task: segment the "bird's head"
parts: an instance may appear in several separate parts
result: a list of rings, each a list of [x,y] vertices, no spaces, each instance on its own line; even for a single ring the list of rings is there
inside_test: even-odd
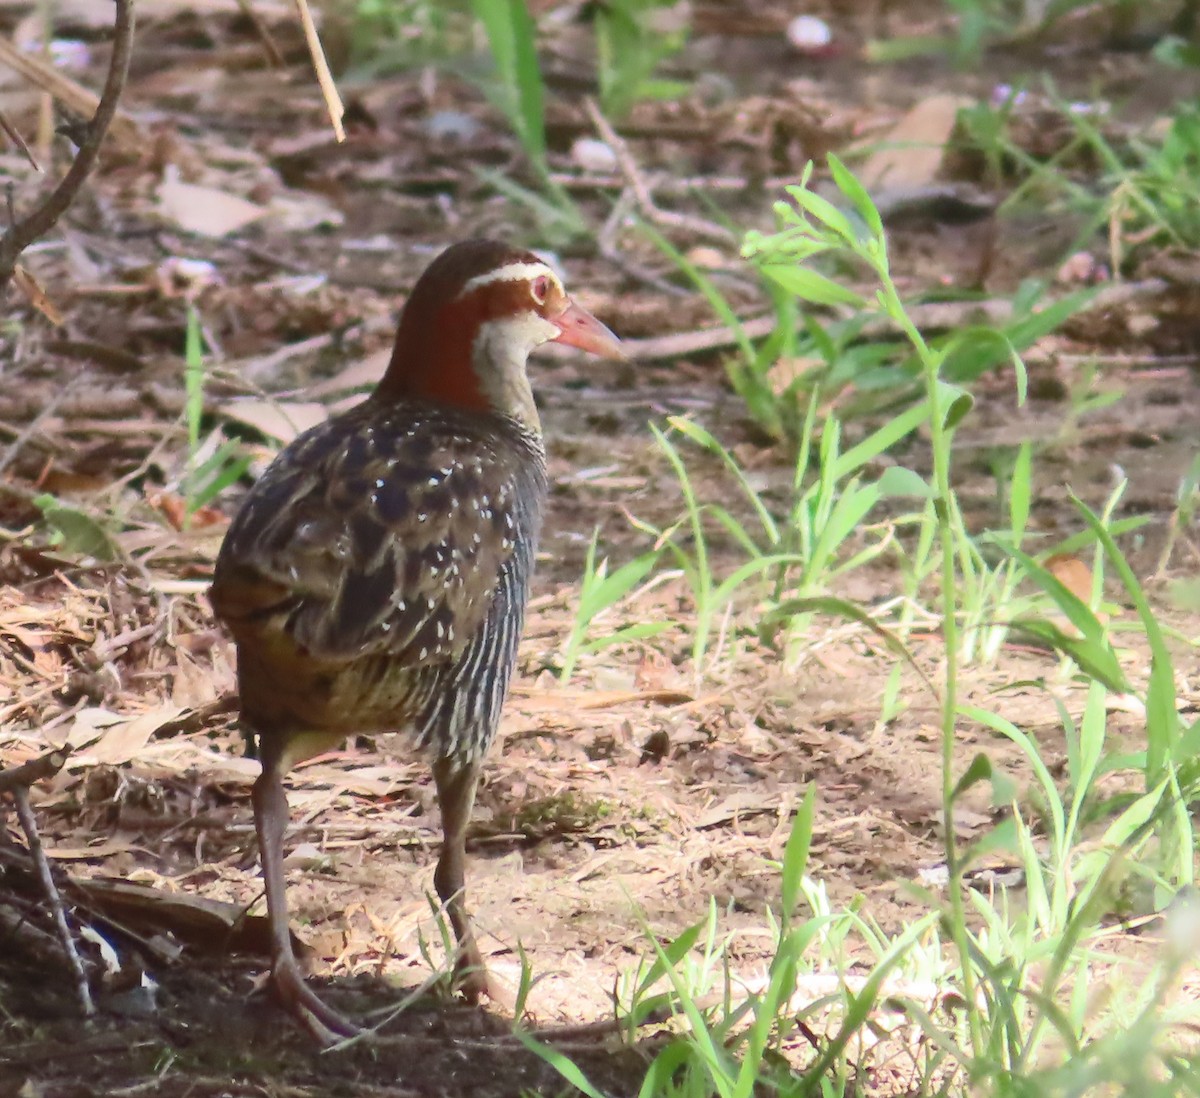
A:
[[[446,249],[422,274],[404,307],[390,364],[377,392],[378,400],[422,399],[463,409],[500,412],[518,419],[537,430],[538,418],[526,372],[527,355],[543,343],[554,341],[608,358],[624,358],[618,339],[604,325],[567,295],[556,272],[537,255],[496,242],[482,239],[463,242]]]

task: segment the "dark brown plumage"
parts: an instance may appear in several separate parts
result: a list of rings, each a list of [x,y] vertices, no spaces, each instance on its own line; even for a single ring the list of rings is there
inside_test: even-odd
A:
[[[621,354],[615,337],[565,295],[555,274],[538,257],[486,240],[450,247],[423,274],[404,309],[391,362],[376,392],[356,408],[303,434],[283,451],[252,490],[230,528],[218,557],[211,594],[214,609],[237,641],[241,719],[256,741],[263,769],[253,793],[272,933],[274,986],[282,1002],[324,1041],[356,1030],[305,986],[290,945],[281,852],[288,812],[282,777],[291,766],[359,731],[406,731],[431,752],[445,838],[434,881],[459,941],[458,970],[463,991],[474,1002],[488,987],[463,900],[464,842],[480,763],[494,736],[515,662],[547,485],[540,428],[525,369],[526,356],[538,345],[552,339],[611,357]]]

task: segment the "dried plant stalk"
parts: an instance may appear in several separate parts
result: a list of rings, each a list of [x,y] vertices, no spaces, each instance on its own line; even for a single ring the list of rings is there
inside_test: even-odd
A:
[[[71,204],[94,167],[102,143],[114,118],[127,75],[134,34],[133,0],[115,0],[116,10],[111,58],[104,88],[86,125],[72,165],[58,185],[29,215],[14,222],[0,241],[0,293],[4,290],[13,275],[18,260],[24,249],[51,229]],[[29,58],[24,58],[7,43],[0,42],[0,59],[24,72]]]

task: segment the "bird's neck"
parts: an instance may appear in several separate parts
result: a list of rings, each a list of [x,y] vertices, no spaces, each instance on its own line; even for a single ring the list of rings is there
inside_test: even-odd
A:
[[[541,432],[540,421],[527,373],[528,351],[525,346],[514,343],[507,326],[496,322],[485,322],[480,327],[473,341],[471,363],[478,386],[492,408],[512,417],[537,434]]]
[[[540,422],[526,370],[528,348],[513,336],[511,324],[470,313],[471,301],[451,301],[432,314],[406,309],[400,323],[388,368],[377,388],[374,398],[385,403],[414,399],[470,411],[498,413],[517,420],[535,434],[540,434]]]
[[[468,327],[453,309],[445,308],[431,314],[425,310],[417,311],[410,307],[402,315],[388,367],[376,390],[375,398],[388,403],[413,399],[478,411],[491,411],[491,405],[482,389],[473,361],[474,325]]]

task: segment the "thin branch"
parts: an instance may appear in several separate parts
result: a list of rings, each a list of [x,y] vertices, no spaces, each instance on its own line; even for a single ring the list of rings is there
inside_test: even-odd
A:
[[[38,781],[44,780],[57,774],[65,764],[69,752],[59,747],[21,765],[0,771],[0,792],[10,791],[23,788],[27,788]]]
[[[74,939],[66,918],[66,914],[38,833],[35,816],[30,805],[27,786],[19,786],[12,791],[21,825],[25,832],[30,854],[35,864],[39,879],[50,906],[54,923],[76,984],[76,993],[84,1017],[90,1017],[95,1011],[87,976],[74,943]]]
[[[604,117],[594,100],[589,98],[584,101],[585,111],[600,137],[611,149],[639,210],[648,221],[664,228],[669,228],[707,240],[727,245],[735,242],[736,238],[729,230],[713,222],[690,215],[662,209],[655,203],[651,188],[639,168],[628,145]]]
[[[914,306],[908,311],[918,329],[925,333],[938,333],[953,330],[969,324],[1001,325],[1013,317],[1012,301],[1005,297],[978,301],[925,303]],[[622,341],[622,346],[630,358],[639,361],[663,360],[706,353],[736,345],[739,333],[732,327],[722,326]],[[1129,302],[1162,294],[1168,285],[1160,279],[1150,279],[1136,283],[1114,283],[1099,290],[1086,306],[1084,312],[1113,308]],[[888,317],[880,315],[871,318],[861,329],[858,338],[864,340],[893,338],[899,333]],[[764,338],[773,331],[778,322],[774,315],[764,315],[741,321],[741,335],[750,339]],[[1041,304],[1045,307],[1052,302],[1048,299]]]
[[[95,113],[86,128],[86,135],[79,147],[71,167],[55,189],[30,215],[13,224],[0,242],[0,292],[4,289],[12,276],[19,257],[26,247],[49,231],[68,208],[95,165],[101,144],[116,113],[118,104],[126,79],[132,48],[135,21],[133,0],[115,0],[116,10],[111,56],[107,77]]]
[[[282,69],[285,64],[284,58],[267,25],[260,15],[256,12],[250,0],[236,0],[238,6],[243,15],[251,24],[263,46],[269,62],[272,67]]]
[[[2,111],[0,111],[0,128],[13,144],[19,148],[36,172],[42,170],[21,135],[10,122]]]
[[[35,86],[46,92],[55,100],[81,119],[90,119],[96,112],[100,100],[97,94],[65,75],[39,56],[22,51],[9,40],[0,35],[0,64],[18,74]],[[109,140],[120,141],[128,149],[135,149],[143,136],[137,124],[119,110],[109,131]]]
[[[55,927],[76,983],[76,992],[83,1014],[90,1017],[95,1011],[85,970],[75,946],[62,901],[40,839],[35,816],[29,801],[29,788],[34,782],[48,778],[59,772],[66,761],[69,752],[63,749],[53,749],[41,756],[16,767],[0,771],[0,791],[8,792],[15,803],[18,818],[26,836],[29,854],[35,866],[38,878],[50,907]]]

